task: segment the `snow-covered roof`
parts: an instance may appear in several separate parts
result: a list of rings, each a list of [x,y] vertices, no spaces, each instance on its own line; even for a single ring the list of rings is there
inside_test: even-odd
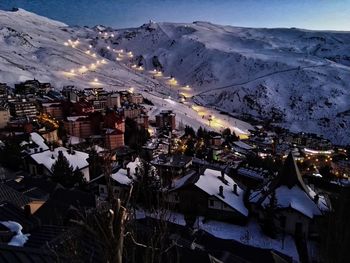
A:
[[[266,179],[268,174],[266,170],[259,170],[251,169],[244,167],[242,167],[237,170],[237,171],[239,175],[248,176],[246,177],[261,179]]]
[[[318,195],[318,200],[315,201],[316,193],[308,186],[302,180],[299,170],[292,154],[290,153],[286,160],[281,173],[273,180],[260,189],[254,192],[250,196],[249,201],[253,203],[258,203],[263,207],[267,207],[274,192],[277,204],[277,208],[291,208],[301,213],[310,218],[322,214],[322,211],[326,211],[329,210],[328,203],[323,195]]]
[[[74,136],[70,136],[68,140],[68,144],[74,145],[79,144],[85,142],[85,139],[78,137]]]
[[[322,214],[318,204],[321,204],[324,209],[328,209],[327,208],[324,198],[320,198],[317,205],[299,186],[295,186],[290,189],[286,186],[282,186],[277,188],[275,192],[277,203],[277,208],[288,208],[290,207],[310,218]],[[269,197],[265,199],[262,203],[263,207],[269,205],[271,195]]]
[[[30,137],[32,141],[38,145],[38,146],[44,150],[48,150],[49,148],[46,144],[44,138],[42,136],[35,132],[31,132],[33,133],[30,133]]]
[[[241,148],[246,150],[250,150],[254,148],[253,147],[241,141],[236,141],[232,143],[236,144],[235,145]]]
[[[57,160],[59,151],[62,151],[63,155],[66,157],[73,169],[77,169],[78,168],[79,170],[88,166],[89,165],[87,161],[87,160],[89,156],[88,154],[83,152],[74,150],[74,154],[70,154],[68,149],[64,147],[60,147],[56,148],[52,151],[46,151],[31,155],[32,159],[39,164],[43,164],[50,172],[52,167],[52,166]]]
[[[243,201],[243,197],[244,191],[239,187],[233,179],[225,175],[226,184],[220,179],[221,175],[221,171],[214,170],[210,169],[206,169],[195,184],[199,188],[211,196],[214,196],[219,199],[227,205],[236,210],[245,216],[248,216],[248,210],[245,206]],[[219,195],[219,188],[221,185],[223,188],[223,197]],[[237,196],[233,191],[233,186],[235,183],[237,186]]]
[[[130,185],[135,177],[136,167],[138,167],[140,164],[140,160],[141,159],[137,158],[132,162],[130,162],[126,165],[126,169],[122,168],[120,169],[116,172],[111,175],[112,179],[113,179],[119,183],[125,185]],[[127,171],[128,167],[130,170],[130,177],[128,177]]]
[[[23,234],[22,231],[23,228],[22,225],[14,221],[0,221],[0,224],[4,225],[6,227],[11,231],[16,233],[16,235],[12,237],[8,245],[14,246],[18,246],[22,247],[26,242],[28,239],[29,234]]]
[[[92,149],[93,149],[98,153],[104,152],[107,151],[106,149],[98,145],[94,145],[93,147],[92,145]]]
[[[45,151],[49,149],[48,145],[45,142],[44,138],[39,134],[35,132],[31,132],[33,133],[30,133],[29,142],[27,141],[22,141],[19,145],[22,147],[26,147],[26,149],[25,151],[29,154],[37,153],[37,152],[41,151]],[[31,143],[33,142],[34,144]]]
[[[189,179],[196,174],[196,172],[192,170],[190,170],[186,175],[180,178],[176,179],[172,181],[172,185],[170,191],[172,191],[182,187],[183,186],[184,186]]]
[[[72,122],[76,121],[81,118],[82,119],[87,118],[87,116],[82,116],[84,115],[80,116],[71,116],[67,117],[67,121],[71,121]]]

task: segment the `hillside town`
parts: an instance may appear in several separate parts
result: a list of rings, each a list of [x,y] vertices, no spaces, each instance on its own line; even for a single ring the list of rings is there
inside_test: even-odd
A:
[[[101,87],[79,89],[73,86],[54,87],[49,83],[42,83],[35,79],[19,83],[12,87],[0,82],[0,262],[35,262],[39,258],[44,262],[113,262],[127,252],[126,262],[324,262],[333,257],[335,263],[337,255],[334,248],[340,244],[333,240],[349,233],[346,224],[342,219],[349,203],[350,147],[336,145],[315,134],[292,132],[265,121],[252,120],[253,129],[247,137],[241,138],[228,128],[215,131],[201,127],[197,130],[183,124],[174,111],[165,108],[155,114],[149,114],[153,106],[153,102],[132,90],[109,92]]]

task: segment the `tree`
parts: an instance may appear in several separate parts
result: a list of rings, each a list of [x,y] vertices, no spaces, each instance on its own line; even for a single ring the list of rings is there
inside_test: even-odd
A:
[[[334,206],[332,211],[325,215],[324,219],[320,225],[321,247],[321,255],[324,262],[336,263],[337,262],[350,262],[350,255],[348,251],[350,244],[350,212],[349,208],[350,204],[350,188],[345,186],[340,191],[340,193],[334,202]]]
[[[276,236],[276,229],[274,220],[275,218],[275,214],[277,207],[277,200],[275,195],[275,191],[273,191],[270,196],[269,202],[266,206],[264,211],[264,215],[263,230],[264,231],[266,235],[270,236],[271,238],[275,238]]]
[[[93,147],[91,151],[89,154],[88,162],[89,164],[89,168],[90,178],[92,179],[97,177],[101,175],[103,170],[102,165],[101,159],[97,152]]]
[[[14,170],[18,170],[20,167],[22,163],[21,154],[21,149],[17,142],[16,142],[12,140],[7,140],[9,141],[5,141],[5,144],[0,153],[0,162],[6,167],[10,168]]]
[[[231,130],[228,128],[224,129],[222,132],[222,136],[225,138],[231,135]]]
[[[58,138],[62,140],[62,142],[65,142],[67,139],[67,132],[62,121],[60,121],[59,124],[57,131],[57,134]]]
[[[196,135],[196,134],[193,128],[189,126],[186,126],[185,129],[185,135],[188,136],[195,137]]]
[[[67,158],[64,156],[62,151],[58,151],[58,157],[55,163],[53,164],[51,169],[52,173],[52,180],[57,182],[66,187],[70,188],[77,185],[79,186],[83,185],[85,180],[84,179],[83,175],[78,169],[74,171],[74,169],[70,164]]]
[[[332,167],[329,165],[325,165],[319,169],[319,171],[323,178],[326,179],[330,180],[335,177],[333,173],[332,175]]]
[[[147,141],[150,137],[148,130],[147,130],[143,127],[139,127],[136,121],[132,119],[128,118],[127,118],[125,122],[125,144],[136,150],[140,150],[141,148]]]

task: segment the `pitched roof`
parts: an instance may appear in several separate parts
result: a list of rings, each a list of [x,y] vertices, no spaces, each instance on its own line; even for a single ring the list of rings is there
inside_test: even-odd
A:
[[[293,155],[291,151],[285,161],[281,173],[276,177],[275,188],[279,186],[284,185],[288,187],[288,188],[292,188],[293,186],[297,185],[303,189],[303,190],[307,191],[307,189],[303,180],[301,176],[300,172],[296,163]]]
[[[38,153],[31,155],[31,157],[36,163],[44,165],[47,169],[50,172],[53,165],[57,160],[60,150],[67,159],[74,170],[77,169],[82,169],[88,166],[89,165],[87,161],[87,160],[89,156],[87,153],[79,151],[74,150],[74,153],[70,153],[69,149],[68,149],[64,147],[58,147],[51,151],[49,150]]]
[[[47,263],[53,263],[58,261],[58,260],[57,256],[53,253],[52,253],[47,250],[37,249],[22,247],[6,245],[0,244],[0,262],[5,263],[30,263],[34,262]]]
[[[240,213],[244,216],[248,216],[248,209],[245,207],[243,198],[244,192],[236,183],[234,180],[226,175],[225,178],[225,183],[221,178],[222,174],[220,171],[209,169],[204,170],[204,175],[201,175],[195,185],[209,195],[215,197],[230,207],[234,209]],[[219,193],[219,187],[223,186],[223,197]],[[237,195],[233,191],[233,185],[237,185]]]
[[[24,210],[8,202],[5,202],[0,204],[0,221],[14,221],[22,225],[24,232],[27,232],[36,227],[40,224],[40,220],[37,218],[33,216],[29,216],[25,214]]]
[[[54,224],[61,225],[71,209],[88,208],[95,207],[96,203],[95,196],[92,194],[77,190],[57,189],[51,196],[49,200],[42,205],[35,213],[34,215],[40,218],[41,221],[46,224]]]
[[[316,193],[304,183],[292,153],[290,153],[285,162],[282,170],[277,177],[263,187],[263,188],[253,192],[249,197],[249,201],[266,207],[269,203],[273,192],[277,202],[277,208],[283,209],[286,208],[291,208],[301,213],[310,218],[312,218],[316,215],[321,215],[323,211],[328,211],[328,203],[325,197],[319,195],[316,203],[315,199]]]
[[[22,207],[31,202],[31,199],[23,194],[15,190],[8,186],[4,183],[0,183],[0,202],[4,202],[6,201],[11,203],[19,207]]]

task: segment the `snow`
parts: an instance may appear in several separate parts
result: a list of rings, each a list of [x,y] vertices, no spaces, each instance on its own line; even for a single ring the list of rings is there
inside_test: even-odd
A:
[[[64,147],[58,147],[51,151],[46,151],[39,153],[31,155],[34,161],[35,161],[39,164],[43,164],[50,172],[52,168],[52,166],[57,160],[58,154],[60,150],[67,159],[74,169],[79,169],[79,170],[88,166],[89,165],[87,161],[87,160],[89,156],[88,154],[83,152],[74,150],[74,154],[70,154],[68,153],[68,149]]]
[[[14,221],[0,221],[0,224],[4,225],[6,227],[11,231],[16,233],[16,235],[12,237],[12,238],[8,244],[8,245],[17,246],[23,247],[27,240],[28,240],[29,234],[23,234],[22,231],[23,227],[18,223]]]
[[[114,173],[111,175],[112,179],[123,185],[130,185],[132,183],[132,179],[127,176],[127,170],[122,168],[115,173]]]
[[[221,176],[221,172],[216,170],[206,169],[203,175],[201,175],[199,180],[194,184],[199,188],[206,192],[209,196],[214,196],[219,199],[226,204],[239,212],[245,216],[248,216],[248,209],[245,207],[243,199],[244,191],[237,185],[233,179],[225,175],[225,180],[227,181],[227,185],[220,180]],[[223,193],[224,197],[219,195],[219,187],[223,185]],[[237,196],[233,191],[233,186],[235,183],[237,186]]]
[[[42,136],[35,132],[31,132],[33,133],[30,133],[30,138],[33,142],[37,144],[40,149],[41,147],[43,151],[50,149],[49,148],[46,144],[44,138]]]
[[[139,167],[140,163],[140,159],[137,157],[133,162],[129,162],[125,167],[130,169],[130,177],[128,177],[127,173],[127,169],[122,168],[117,171],[117,172],[112,174],[111,177],[116,181],[121,184],[125,185],[129,185],[132,184],[133,180],[134,177],[135,179],[136,173],[136,167]]]
[[[275,193],[278,208],[288,208],[290,207],[298,211],[311,219],[315,216],[321,215],[321,211],[317,204],[297,185],[290,189],[286,186],[281,186],[276,189],[276,195]],[[269,205],[269,199],[267,198],[263,201],[262,205]]]
[[[71,116],[67,117],[67,120],[73,122],[74,122],[81,118],[87,118],[87,116]]]
[[[284,241],[280,237],[276,239],[270,238],[263,234],[260,227],[256,221],[252,220],[245,226],[240,226],[222,222],[216,221],[208,221],[204,224],[202,220],[199,220],[199,228],[204,230],[212,234],[217,237],[225,239],[235,240],[240,242],[244,244],[262,248],[274,249],[282,253],[292,257],[294,260],[299,262],[299,257],[295,243],[293,237],[289,235],[285,235]]]
[[[265,235],[262,231],[258,223],[254,220],[250,220],[246,226],[242,226],[213,220],[209,220],[203,221],[204,217],[198,217],[194,226],[207,232],[219,238],[230,240],[234,240],[244,244],[256,247],[275,250],[292,257],[294,261],[299,262],[299,257],[293,237],[289,235],[284,235],[284,240],[280,237],[273,239]],[[172,223],[184,226],[186,225],[183,214],[172,211],[150,212],[143,210],[136,210],[136,219],[139,219],[149,217],[166,220]]]
[[[254,148],[253,147],[241,141],[235,141],[234,144],[239,147],[246,150],[250,150]]]
[[[79,144],[85,142],[85,139],[78,137],[74,136],[70,136],[68,140],[68,144],[73,145]]]
[[[170,190],[171,191],[175,190],[182,187],[187,181],[190,178],[195,174],[195,171],[190,171],[189,173],[182,177],[178,179],[173,180],[172,182],[172,186]]]
[[[98,145],[94,145],[92,148],[98,153],[104,152],[108,150]]]
[[[151,118],[165,108],[174,110],[178,123],[191,126],[196,129],[201,126],[218,131],[228,127],[238,135],[246,136],[252,126],[231,116],[220,114],[221,110],[234,114],[248,113],[258,117],[275,119],[276,123],[291,130],[318,133],[338,144],[350,143],[350,122],[348,102],[350,98],[350,91],[347,84],[350,80],[350,32],[333,32],[311,31],[296,29],[257,29],[215,25],[207,22],[186,23],[151,23],[153,30],[149,31],[147,26],[132,29],[108,30],[109,35],[114,34],[115,38],[105,39],[100,36],[97,29],[79,27],[68,27],[61,23],[21,10],[17,12],[0,11],[0,54],[0,82],[6,82],[11,85],[17,82],[35,78],[43,82],[51,82],[56,88],[61,88],[65,85],[73,85],[79,88],[92,87],[101,87],[111,90],[122,90],[133,88],[135,93],[140,93],[155,103],[150,112]],[[132,51],[135,57],[142,55],[143,70],[134,69],[128,66],[136,61],[124,58],[116,62],[117,51],[122,49]],[[152,59],[156,55],[163,69],[162,74],[154,75]],[[95,69],[78,72],[83,66],[88,67],[103,59],[107,61]],[[73,48],[63,42],[79,38],[80,44]],[[175,76],[177,83],[169,83],[169,75]],[[180,103],[179,94],[186,97],[185,102]],[[85,53],[90,48],[95,57]],[[209,114],[215,117],[209,125]],[[76,73],[69,73],[74,68]]]
[[[154,118],[161,110],[168,109],[175,111],[178,123],[191,126],[196,129],[202,126],[208,129],[219,131],[227,127],[240,133],[247,133],[252,127],[247,123],[238,120],[234,118],[221,115],[219,111],[214,109],[208,110],[207,115],[218,116],[209,128],[207,117],[203,119],[191,106],[195,104],[189,98],[186,104],[178,102],[178,91],[168,84],[169,76],[154,79],[152,74],[145,71],[137,71],[127,66],[130,62],[126,60],[119,62],[114,60],[116,55],[112,49],[102,56],[98,51],[106,48],[105,39],[92,40],[99,36],[98,31],[87,28],[77,28],[65,27],[63,31],[60,22],[47,24],[47,19],[27,12],[22,17],[15,13],[2,11],[0,18],[0,23],[5,29],[0,30],[0,49],[2,56],[0,60],[0,70],[5,73],[0,75],[0,81],[13,85],[17,82],[35,78],[43,82],[51,82],[56,88],[61,88],[65,85],[73,85],[82,89],[88,87],[102,87],[108,90],[117,91],[133,88],[135,93],[139,93],[151,100],[154,104],[149,115]],[[88,69],[91,64],[97,65],[97,60],[101,62],[103,58],[106,63],[100,63],[96,69],[82,73],[78,71],[84,66]],[[74,48],[63,44],[69,40],[73,41],[79,38],[80,44]],[[95,58],[85,53],[89,49],[92,53],[96,53]],[[36,25],[42,20],[42,25]],[[70,73],[73,68],[76,73]],[[95,77],[99,82],[94,82]],[[113,50],[120,50],[119,47]]]

